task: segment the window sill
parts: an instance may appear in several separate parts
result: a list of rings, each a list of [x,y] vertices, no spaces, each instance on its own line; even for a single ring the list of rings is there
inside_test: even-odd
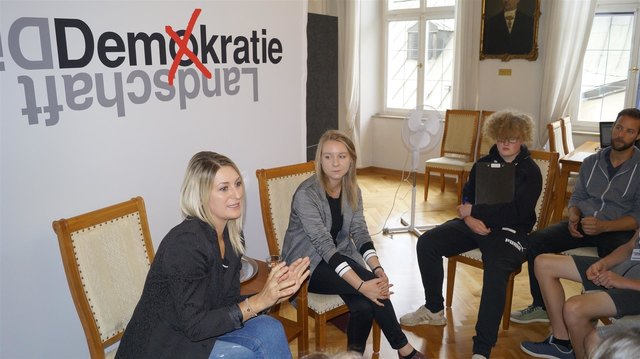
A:
[[[572,133],[574,135],[582,135],[595,136],[599,136],[599,132],[598,131],[586,130],[573,130]]]

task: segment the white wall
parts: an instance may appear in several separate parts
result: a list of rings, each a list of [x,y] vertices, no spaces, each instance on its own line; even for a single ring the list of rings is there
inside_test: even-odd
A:
[[[484,60],[480,62],[479,71],[479,84],[478,101],[480,110],[498,110],[508,108],[516,109],[531,114],[536,119],[538,119],[539,108],[540,104],[540,93],[542,85],[542,64],[539,56],[537,61],[515,60],[507,62],[503,62],[499,60],[491,59]],[[500,69],[507,69],[511,70],[511,76],[501,76],[497,74]]]
[[[403,124],[403,119],[399,117],[374,116],[371,120],[371,128],[372,138],[371,142],[373,145],[370,149],[372,153],[373,162],[371,166],[390,169],[411,171],[412,162],[410,152],[405,146],[401,137],[401,132]],[[440,148],[439,144],[429,151],[420,154],[420,159],[418,162],[418,172],[424,173],[424,163],[427,159],[439,156]]]
[[[0,260],[0,358],[88,358],[88,352],[83,332],[68,290],[56,237],[50,225],[53,220],[74,215],[141,195],[146,202],[152,236],[156,247],[168,230],[180,221],[178,202],[179,188],[188,159],[198,150],[211,150],[226,154],[238,164],[246,181],[248,206],[245,227],[248,254],[261,259],[267,252],[261,220],[255,175],[255,169],[304,161],[305,130],[306,2],[284,0],[184,2],[180,1],[0,1]],[[254,70],[258,78],[243,73],[236,84],[238,93],[209,97],[196,90],[193,98],[185,98],[185,109],[181,109],[178,96],[168,101],[157,100],[155,91],[167,92],[151,82],[150,98],[143,104],[134,104],[127,96],[128,91],[140,97],[145,89],[139,77],[129,84],[125,80],[135,71],[152,76],[158,71],[167,71],[172,63],[161,64],[155,51],[152,65],[129,66],[127,53],[109,53],[109,59],[126,56],[124,64],[111,69],[99,62],[97,51],[89,64],[81,68],[59,69],[54,26],[54,18],[80,19],[87,24],[97,42],[100,35],[110,30],[126,39],[126,32],[160,33],[168,40],[164,26],[171,25],[176,31],[185,29],[195,7],[202,8],[193,33],[200,44],[200,25],[205,25],[208,37],[215,34],[250,37],[255,30],[259,38],[277,39],[283,44],[280,63],[235,63],[231,49],[227,63],[213,64],[211,57],[205,67],[211,70]],[[85,110],[72,110],[67,100],[72,97],[63,84],[62,75],[77,76],[84,72],[91,82],[89,93],[77,95],[77,103],[92,97],[93,103]],[[115,107],[101,106],[97,100],[97,73],[104,76],[106,97],[114,97],[114,80],[119,72],[123,78],[123,113],[120,117]],[[54,56],[51,68],[27,69],[18,66],[15,56],[17,48],[32,62],[42,59],[41,43],[51,45]],[[45,28],[50,29],[50,38],[40,37],[33,27],[27,27],[13,43],[10,39],[10,27],[23,17],[44,19]],[[195,66],[180,66],[174,89],[184,88],[183,93],[194,90],[195,84],[204,82]],[[36,124],[30,124],[21,109],[28,107],[25,86],[19,82],[19,75],[33,79],[36,105],[40,108]],[[85,50],[83,38],[77,29],[68,29],[69,58],[80,58]],[[61,109],[58,123],[47,127],[49,97],[54,87]],[[48,91],[45,82],[47,76],[56,83]],[[225,73],[214,73],[213,83]],[[81,82],[75,82],[74,90],[82,89]]]
[[[383,98],[380,91],[384,85],[384,80],[382,76],[373,76],[372,74],[383,74],[384,51],[382,39],[384,30],[381,21],[384,2],[364,1],[361,5],[361,48],[360,57],[361,61],[360,68],[360,92],[361,96],[360,103],[359,121],[361,150],[360,155],[362,166],[367,167],[372,166],[378,162],[376,149],[386,147],[385,142],[377,142],[375,136],[375,121],[373,116],[382,110]]]

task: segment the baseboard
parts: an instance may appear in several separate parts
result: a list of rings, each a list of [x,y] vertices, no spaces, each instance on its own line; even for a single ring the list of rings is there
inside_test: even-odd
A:
[[[391,169],[372,166],[364,168],[357,168],[357,174],[379,174],[383,175],[392,176],[399,178],[404,175],[405,177],[409,175],[408,171],[403,171],[392,169]],[[416,180],[419,184],[424,182],[424,173],[416,173]],[[445,181],[455,183],[458,178],[451,176],[445,176]],[[435,177],[438,182],[440,179],[440,174],[436,173],[430,176]]]

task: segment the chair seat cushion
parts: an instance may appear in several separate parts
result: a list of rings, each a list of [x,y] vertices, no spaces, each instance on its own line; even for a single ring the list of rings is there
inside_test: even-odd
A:
[[[463,171],[470,173],[472,168],[474,164],[474,162],[466,162],[463,167]]]
[[[466,257],[472,259],[479,261],[482,261],[482,255],[481,251],[477,248],[460,254],[460,256]]]
[[[564,251],[561,253],[567,255],[586,256],[593,257],[598,257],[597,248],[595,247],[583,247],[581,248],[577,248]]]
[[[474,162],[470,162],[466,159],[446,157],[440,157],[436,158],[430,159],[425,162],[427,169],[435,169],[456,170],[460,171],[467,166],[471,165],[472,166]]]
[[[308,307],[318,314],[324,313],[341,306],[345,304],[341,297],[337,295],[328,295],[308,292]]]

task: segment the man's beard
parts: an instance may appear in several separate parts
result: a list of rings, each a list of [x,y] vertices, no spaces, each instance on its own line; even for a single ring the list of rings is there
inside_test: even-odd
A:
[[[622,145],[618,144],[618,141],[614,140],[612,140],[611,145],[614,150],[619,151],[624,151],[632,147],[635,143],[635,141],[628,143],[624,142],[624,140],[620,140],[621,143],[622,141]]]

